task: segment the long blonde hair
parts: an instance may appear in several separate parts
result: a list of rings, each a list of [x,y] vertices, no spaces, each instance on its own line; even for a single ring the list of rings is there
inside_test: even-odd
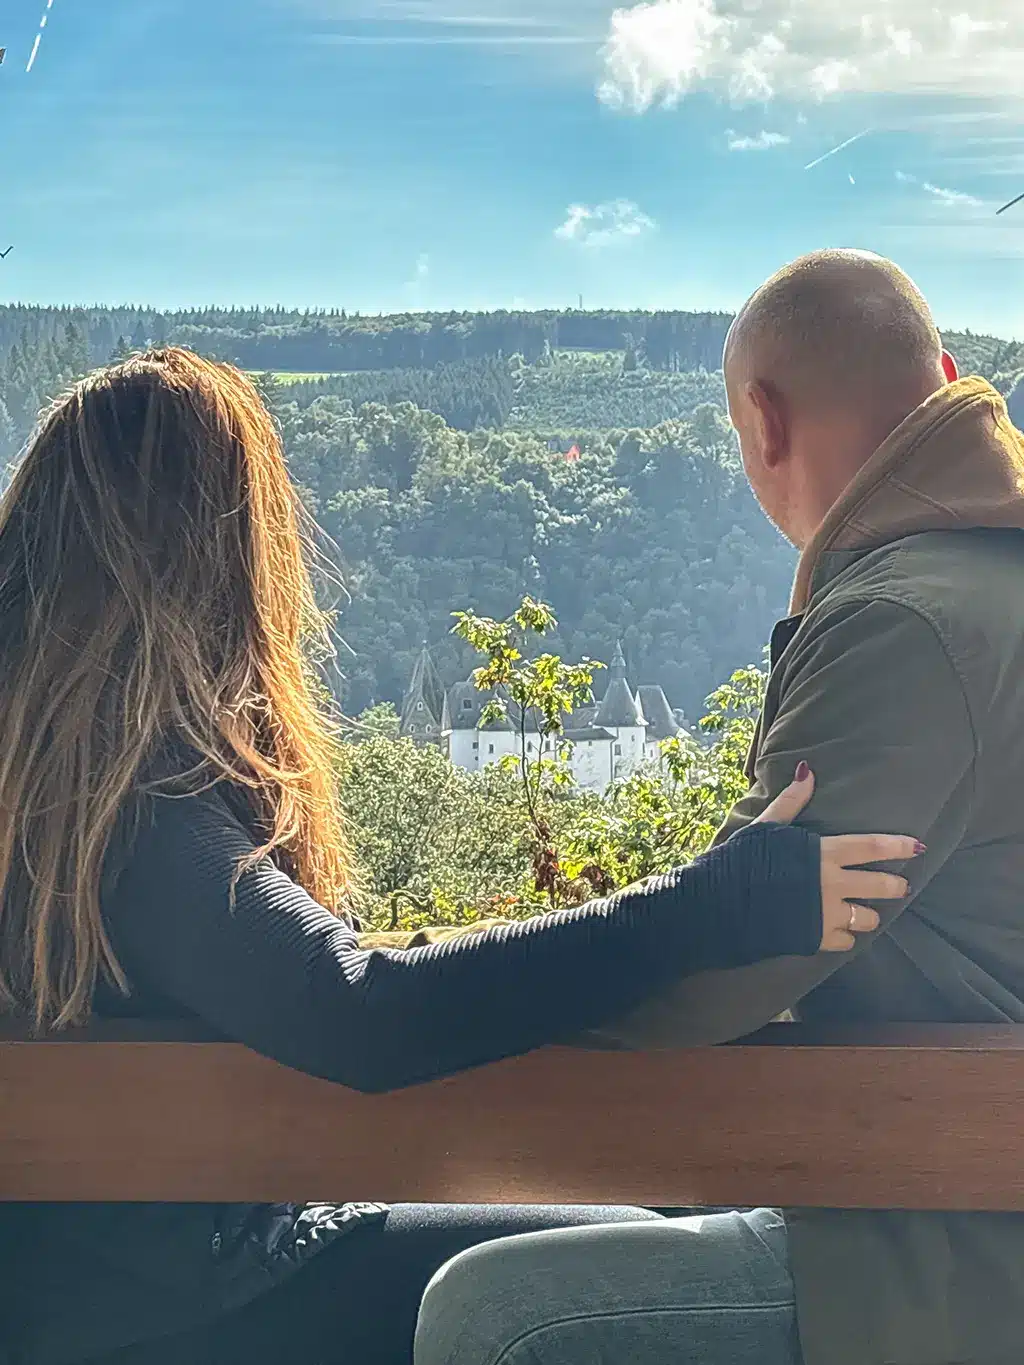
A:
[[[335,735],[310,664],[309,640],[329,644],[328,620],[316,605],[310,568],[308,523],[287,471],[277,429],[252,383],[238,370],[176,347],[151,351],[89,375],[47,411],[0,505],[0,1008],[33,1016],[38,1027],[60,1027],[87,1019],[99,976],[128,988],[100,918],[100,878],[115,825],[153,750],[169,735],[196,750],[210,779],[242,783],[267,840],[244,867],[270,852],[321,905],[339,911],[349,887],[349,865],[337,793]]]

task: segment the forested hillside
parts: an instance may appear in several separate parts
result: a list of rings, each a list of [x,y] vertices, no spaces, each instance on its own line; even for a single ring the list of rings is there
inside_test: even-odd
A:
[[[725,412],[719,356],[729,320],[725,314],[556,312],[352,317],[335,311],[301,314],[279,310],[204,310],[166,315],[143,309],[38,309],[0,307],[0,455],[13,459],[44,401],[91,366],[150,344],[180,343],[251,368],[281,423],[287,454],[307,500],[336,544],[352,597],[341,613],[341,695],[350,713],[378,700],[398,701],[422,640],[429,641],[446,682],[466,673],[471,660],[448,632],[456,607],[503,617],[526,592],[552,603],[560,620],[554,652],[608,658],[616,638],[622,638],[633,682],[660,682],[673,703],[696,715],[704,696],[734,668],[758,659],[773,616],[785,608],[793,555],[757,510],[742,478]],[[955,332],[945,338],[965,371],[983,373],[1007,393],[1024,372],[1024,345]]]
[[[354,403],[411,401],[444,417],[449,424],[469,431],[477,427],[503,427],[546,432],[652,425],[688,414],[707,401],[724,409],[725,397],[721,371],[695,370],[672,372],[631,366],[621,353],[550,352],[533,366],[519,358],[459,362],[430,369],[400,369],[325,376],[289,384],[288,397],[302,405],[326,393],[348,398]]]
[[[754,504],[733,455],[731,434],[715,407],[700,407],[688,421],[667,422],[645,431],[609,431],[581,439],[581,459],[569,463],[534,435],[514,431],[463,433],[409,404],[354,408],[347,400],[325,396],[303,409],[292,403],[277,404],[291,464],[319,520],[339,547],[354,599],[341,614],[341,632],[355,655],[342,658],[348,709],[400,696],[422,639],[436,645],[435,662],[449,680],[466,673],[470,659],[449,635],[451,610],[466,604],[483,613],[502,616],[526,592],[557,605],[560,627],[549,648],[567,657],[609,657],[616,638],[622,638],[634,682],[660,681],[673,703],[695,712],[710,689],[737,665],[759,658],[770,619],[785,606],[793,557]]]
[[[48,309],[13,306],[0,309],[0,352],[26,335],[31,345],[45,338],[56,341],[63,326],[72,319],[83,328],[94,362],[106,359],[122,337],[132,346],[173,341],[249,368],[308,372],[427,367],[481,357],[522,355],[529,363],[540,359],[547,351],[563,349],[642,351],[650,368],[677,370],[718,367],[730,316],[723,313],[550,311],[474,313],[456,312],[362,316],[335,309],[303,312],[274,309],[210,309],[165,313],[144,309]]]
[[[726,314],[671,312],[568,312],[418,314],[359,317],[336,310],[300,313],[281,309],[224,310],[215,308],[172,313],[136,308],[40,308],[0,305],[0,441],[6,445],[23,434],[42,402],[70,375],[149,344],[178,343],[251,370],[330,376],[293,394],[296,401],[311,400],[319,384],[354,401],[414,401],[463,428],[512,425],[522,429],[648,425],[684,414],[703,401],[721,401],[720,354],[730,319]],[[1024,370],[1024,344],[965,333],[948,333],[946,341],[966,371],[985,374],[1005,393]]]

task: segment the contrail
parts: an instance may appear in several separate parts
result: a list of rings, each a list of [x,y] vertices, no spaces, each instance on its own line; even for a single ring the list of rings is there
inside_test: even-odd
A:
[[[804,168],[805,171],[814,168],[822,162],[866,136],[875,130],[868,128],[847,139],[807,164]]]
[[[53,0],[47,0],[46,8],[42,16],[38,32],[35,39],[26,69],[26,74],[30,73],[32,69],[37,56],[43,34],[47,24],[48,16],[53,4]]]

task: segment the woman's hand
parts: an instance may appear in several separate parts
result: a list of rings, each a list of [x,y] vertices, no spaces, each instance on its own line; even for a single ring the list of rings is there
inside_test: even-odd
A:
[[[877,912],[860,902],[864,900],[900,900],[908,894],[909,886],[904,877],[884,872],[857,870],[864,864],[906,860],[925,852],[925,846],[913,837],[875,834],[826,837],[821,838],[822,937],[820,951],[841,952],[850,950],[855,944],[855,934],[873,932],[881,924]],[[809,802],[814,790],[814,777],[806,763],[800,763],[793,782],[774,799],[758,818],[762,823],[790,824]]]

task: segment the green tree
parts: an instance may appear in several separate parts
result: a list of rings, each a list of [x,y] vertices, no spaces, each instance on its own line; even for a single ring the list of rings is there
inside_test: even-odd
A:
[[[81,321],[73,316],[66,324],[58,359],[59,368],[63,376],[69,381],[84,377],[90,368],[90,360],[87,334]]]
[[[0,388],[0,489],[5,489],[9,481],[10,475],[10,463],[16,454],[18,439],[18,430]]]
[[[400,717],[395,706],[389,702],[381,702],[372,705],[361,712],[352,728],[351,737],[353,742],[375,738],[398,739],[400,734]]]
[[[251,377],[256,388],[266,406],[273,411],[281,401],[285,387],[273,372],[265,371]]]
[[[476,774],[454,767],[438,747],[414,745],[410,740],[376,737],[345,745],[340,775],[341,798],[360,874],[356,897],[356,910],[365,923],[377,929],[412,929],[432,924],[470,924],[484,917],[527,917],[543,905],[530,879],[529,824],[518,781],[496,767]]]
[[[526,596],[511,617],[502,622],[465,612],[454,613],[456,624],[452,631],[485,657],[485,663],[473,671],[474,686],[491,696],[480,717],[481,728],[496,720],[511,721],[518,736],[519,752],[513,761],[521,782],[524,800],[535,839],[534,859],[536,887],[556,902],[568,889],[561,874],[551,823],[544,811],[545,779],[551,795],[570,784],[568,770],[554,756],[553,738],[562,732],[564,717],[592,698],[593,673],[604,665],[585,658],[577,665],[567,665],[555,654],[544,653],[530,660],[523,652],[532,636],[543,636],[558,624],[548,605]],[[538,734],[538,757],[533,761],[529,755],[528,733]]]
[[[760,669],[751,666],[737,672],[710,696],[700,728],[712,741],[704,745],[689,737],[668,739],[661,746],[663,764],[647,766],[612,786],[602,799],[586,802],[566,844],[563,862],[567,876],[586,876],[606,892],[687,863],[706,850],[732,806],[746,790],[745,761],[763,699],[766,676]]]

